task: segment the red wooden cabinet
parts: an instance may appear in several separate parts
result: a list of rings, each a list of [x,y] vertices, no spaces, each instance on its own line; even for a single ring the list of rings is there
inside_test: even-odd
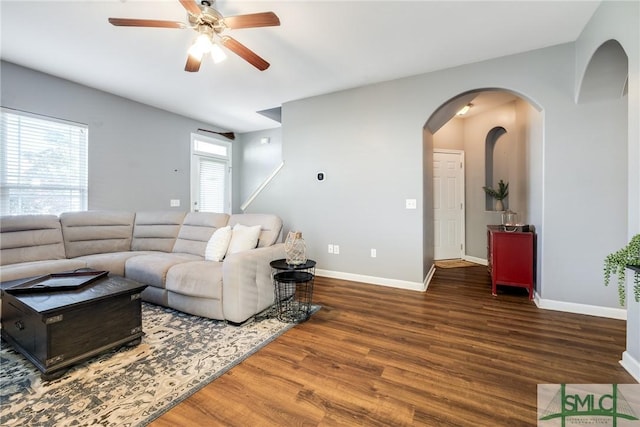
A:
[[[497,285],[503,285],[528,288],[529,299],[533,298],[535,275],[535,233],[530,231],[525,232],[519,231],[506,231],[500,226],[489,226],[487,231],[488,251],[488,267],[492,281],[492,293],[495,297]]]

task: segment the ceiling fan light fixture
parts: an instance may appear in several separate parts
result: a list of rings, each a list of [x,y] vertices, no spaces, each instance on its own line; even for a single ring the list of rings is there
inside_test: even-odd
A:
[[[150,19],[109,18],[108,22],[115,26],[191,29],[198,33],[188,51],[188,55],[184,70],[188,72],[199,72],[202,60],[207,53],[211,53],[213,62],[218,63],[227,58],[226,48],[237,55],[260,71],[268,69],[270,64],[250,49],[233,38],[222,34],[225,30],[279,26],[280,21],[276,14],[272,12],[253,13],[233,16],[226,18],[212,6],[216,0],[178,0],[186,11],[188,24],[182,22]]]
[[[215,64],[219,63],[223,61],[227,58],[227,56],[223,49],[216,43],[214,43],[211,47],[210,52],[212,59]]]
[[[213,44],[210,37],[206,34],[200,34],[196,39],[193,44],[189,49],[188,54],[195,58],[200,59],[207,53],[211,51]]]

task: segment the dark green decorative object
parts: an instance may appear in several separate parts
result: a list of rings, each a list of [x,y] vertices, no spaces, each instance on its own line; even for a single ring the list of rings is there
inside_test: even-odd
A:
[[[640,301],[640,233],[632,238],[628,245],[613,253],[608,255],[605,259],[604,266],[604,276],[605,286],[608,286],[612,274],[618,275],[618,289],[620,305],[624,306],[626,295],[625,282],[626,284],[626,269],[631,267],[634,271],[634,286],[633,290],[636,303]]]
[[[506,198],[509,194],[508,190],[509,184],[507,183],[505,184],[503,180],[500,180],[498,184],[498,188],[497,190],[490,187],[484,186],[482,187],[487,194],[493,198],[500,201]]]

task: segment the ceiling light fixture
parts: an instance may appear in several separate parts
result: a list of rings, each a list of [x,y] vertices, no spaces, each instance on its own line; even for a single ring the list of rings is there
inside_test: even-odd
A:
[[[473,105],[470,103],[469,103],[459,110],[456,114],[457,116],[461,116],[467,113]]]
[[[226,59],[227,55],[222,49],[214,40],[213,31],[207,31],[206,27],[203,28],[188,51],[188,54],[198,61],[202,59],[205,54],[210,53],[214,63],[219,63]]]
[[[215,64],[219,63],[223,61],[227,58],[227,56],[223,49],[216,43],[214,43],[211,47],[210,53],[213,61]]]

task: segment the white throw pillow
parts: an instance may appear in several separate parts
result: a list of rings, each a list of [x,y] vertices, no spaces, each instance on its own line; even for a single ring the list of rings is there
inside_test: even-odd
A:
[[[227,255],[231,254],[256,248],[258,243],[261,227],[260,225],[252,226],[246,226],[239,224],[237,224],[233,227],[231,241],[229,244],[227,251]]]
[[[228,249],[232,236],[232,230],[230,226],[226,226],[217,229],[213,234],[207,244],[205,251],[205,260],[212,261],[222,261]]]

